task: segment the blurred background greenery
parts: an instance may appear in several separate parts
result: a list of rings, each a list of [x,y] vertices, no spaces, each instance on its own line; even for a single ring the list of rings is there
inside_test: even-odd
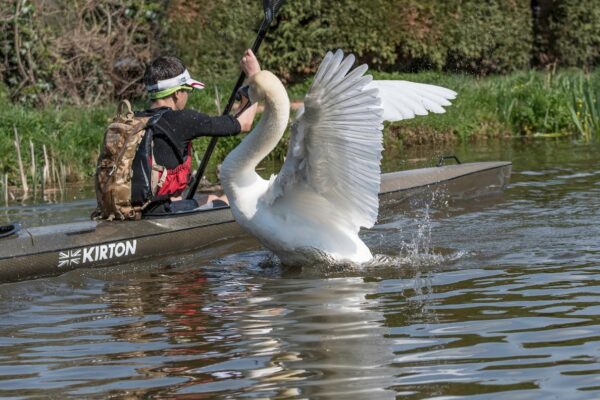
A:
[[[258,54],[263,67],[274,71],[288,85],[291,97],[300,101],[325,51],[338,48],[355,53],[360,61],[368,63],[378,79],[404,79],[443,85],[457,91],[460,95],[446,114],[386,126],[386,146],[405,146],[426,141],[456,141],[484,137],[571,135],[584,141],[600,135],[598,67],[600,60],[600,8],[597,0],[328,0],[287,0]],[[220,111],[239,72],[238,58],[252,43],[263,14],[261,1],[235,0],[114,0],[102,1],[74,0],[4,0],[0,4],[0,171],[12,184],[18,181],[14,139],[17,135],[22,147],[23,162],[29,166],[33,158],[42,159],[44,146],[49,158],[57,161],[68,180],[90,179],[105,126],[114,113],[117,99],[132,98],[140,109],[146,104],[141,80],[146,64],[157,55],[172,54],[183,59],[194,76],[208,84],[207,90],[193,95],[190,106],[213,115]],[[221,160],[240,138],[220,140],[213,166]],[[284,142],[272,157],[281,158],[284,153]],[[195,146],[199,151],[207,144],[201,140]]]

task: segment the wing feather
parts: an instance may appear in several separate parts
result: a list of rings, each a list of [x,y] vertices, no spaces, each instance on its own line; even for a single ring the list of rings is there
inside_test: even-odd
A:
[[[329,221],[358,231],[361,226],[369,228],[376,222],[380,181],[380,164],[383,138],[382,133],[384,119],[397,120],[412,118],[416,115],[424,115],[430,112],[442,113],[456,94],[451,90],[431,85],[400,81],[373,81],[371,75],[365,75],[368,68],[365,64],[352,69],[356,58],[351,54],[345,57],[342,51],[338,50],[334,53],[328,52],[323,59],[304,101],[304,105],[291,127],[290,143],[285,162],[278,176],[271,181],[265,200],[270,204],[280,201],[294,202],[299,193],[314,195],[326,200],[315,202],[322,207],[327,204],[328,210],[318,210],[316,214],[327,213]]]
[[[363,65],[351,70],[356,58],[352,55],[344,56],[342,50],[326,55],[305,98],[304,109],[293,124],[289,150],[282,170],[272,184],[273,188],[269,201],[273,202],[291,192],[300,185],[304,185],[327,200],[331,208],[344,221],[337,221],[340,225],[349,226],[358,231],[360,226],[371,227],[376,221],[378,209],[378,194],[380,182],[380,164],[382,145],[383,112],[381,108],[377,89],[365,89],[373,78],[365,74],[367,66]]]
[[[406,81],[373,81],[367,86],[370,88],[377,88],[381,97],[385,120],[394,121],[409,119],[417,115],[425,115],[430,112],[439,113],[445,113],[443,106],[450,106],[450,101],[456,97],[456,92],[442,87],[428,84],[415,83]]]

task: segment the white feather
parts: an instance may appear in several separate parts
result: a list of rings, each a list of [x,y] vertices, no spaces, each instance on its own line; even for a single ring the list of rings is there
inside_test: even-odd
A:
[[[254,170],[259,161],[271,151],[284,132],[289,110],[289,100],[281,83],[271,73],[261,72],[255,82],[265,94],[267,103],[263,117],[257,126],[225,160],[222,170],[223,187],[229,199],[235,219],[288,264],[301,264],[308,261],[306,257],[339,261],[365,262],[372,258],[371,252],[358,236],[361,227],[371,228],[374,224],[378,215],[383,121],[405,119],[431,112],[441,113],[456,94],[450,90],[434,86],[401,81],[374,81],[366,74],[367,66],[363,65],[351,70],[355,60],[353,55],[346,56],[339,50],[325,56],[292,126],[290,143],[286,159],[279,174],[267,181],[259,177]]]
[[[389,81],[377,80],[370,83],[367,88],[374,88],[378,89],[384,111],[384,119],[388,121],[395,121],[413,118],[416,115],[425,115],[429,112],[438,113],[443,113],[446,111],[441,106],[450,106],[449,100],[456,98],[456,92],[448,89],[433,85],[417,83],[406,81]]]
[[[290,149],[303,149],[289,151],[281,173],[273,184],[273,191],[284,194],[298,184],[305,184],[328,201],[329,208],[337,210],[341,221],[333,221],[327,217],[328,222],[350,227],[356,235],[361,227],[372,227],[376,221],[378,210],[378,194],[380,182],[380,163],[382,147],[382,111],[376,90],[365,90],[372,77],[363,75],[367,68],[361,66],[348,74],[349,68],[354,61],[352,54],[343,60],[343,53],[339,50],[332,56],[328,53],[305,99],[303,111],[292,126]],[[330,214],[329,210],[323,210],[323,214]],[[320,73],[324,67],[326,72]],[[282,191],[278,186],[285,187]]]

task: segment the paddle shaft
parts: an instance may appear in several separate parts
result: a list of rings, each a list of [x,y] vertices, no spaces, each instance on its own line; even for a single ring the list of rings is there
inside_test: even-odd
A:
[[[219,137],[212,137],[196,172],[195,177],[191,185],[186,199],[191,199],[193,198],[198,187],[201,179],[205,171],[211,156],[216,146]],[[256,54],[266,34],[271,21],[271,17],[266,15],[260,27],[258,34],[252,47],[252,51]],[[236,96],[238,90],[244,82],[245,77],[245,73],[242,71],[233,89],[227,104],[223,112],[223,115],[227,115],[231,112]]]

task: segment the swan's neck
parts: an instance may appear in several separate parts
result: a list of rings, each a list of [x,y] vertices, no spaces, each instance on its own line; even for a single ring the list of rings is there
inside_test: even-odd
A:
[[[260,161],[266,157],[276,146],[284,133],[288,122],[290,105],[288,96],[282,84],[278,82],[266,91],[264,109],[260,121],[241,143],[226,158],[221,169],[221,175],[223,186],[228,197],[236,196],[239,189],[252,185],[258,178],[255,169]]]

